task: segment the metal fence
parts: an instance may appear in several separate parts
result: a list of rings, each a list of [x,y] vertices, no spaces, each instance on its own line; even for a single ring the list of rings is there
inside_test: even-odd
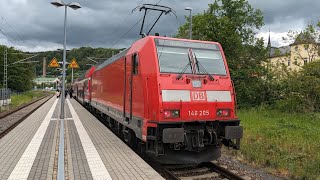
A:
[[[11,102],[11,91],[12,90],[8,89],[1,88],[0,91],[0,106],[7,105],[9,105]]]

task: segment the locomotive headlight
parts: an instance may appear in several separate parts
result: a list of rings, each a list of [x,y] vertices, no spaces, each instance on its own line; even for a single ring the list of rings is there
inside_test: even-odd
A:
[[[216,113],[217,116],[220,117],[229,117],[230,115],[230,109],[218,109]]]
[[[164,118],[179,118],[180,116],[180,110],[164,110]]]
[[[198,88],[202,87],[202,85],[201,81],[197,80],[193,80],[192,82],[192,86]]]

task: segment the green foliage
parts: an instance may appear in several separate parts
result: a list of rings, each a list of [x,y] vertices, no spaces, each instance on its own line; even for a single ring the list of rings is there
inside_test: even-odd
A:
[[[277,170],[278,173],[284,176],[289,176],[290,179],[317,179],[320,175],[320,155],[319,151],[320,145],[317,140],[320,139],[319,129],[320,127],[320,114],[310,113],[301,114],[281,112],[277,110],[257,109],[250,109],[248,110],[240,110],[238,114],[245,133],[241,143],[242,143],[240,152],[235,152],[240,156],[244,155],[246,160],[262,167],[271,167]]]
[[[193,39],[219,42],[222,46],[227,59],[232,78],[235,84],[238,100],[240,106],[252,106],[260,104],[268,98],[266,91],[267,85],[265,81],[260,77],[266,76],[266,71],[262,64],[262,63],[266,58],[266,50],[263,45],[263,39],[255,39],[256,32],[263,24],[262,11],[253,9],[247,0],[215,0],[214,4],[209,4],[209,8],[204,13],[193,16]],[[188,38],[188,31],[189,23],[186,23],[179,28],[177,37],[184,38]]]
[[[42,97],[47,94],[47,93],[40,91],[29,91],[21,94],[15,95],[14,94],[11,98],[11,101],[10,108],[12,108],[20,106],[31,101],[39,98]]]
[[[16,50],[13,48],[8,48],[8,65],[9,63],[8,72],[8,88],[14,91],[19,92],[24,92],[32,89],[33,85],[33,80],[37,74],[38,77],[42,75],[43,65],[43,58],[46,57],[47,59],[47,66],[53,57],[57,57],[58,61],[62,61],[62,50],[42,52],[38,53],[38,56],[32,59],[34,61],[39,61],[39,63],[34,64],[19,64],[9,65],[11,64],[25,58],[30,57],[30,54]],[[106,60],[114,54],[119,53],[121,49],[92,48],[90,47],[82,47],[78,49],[73,49],[67,52],[67,62],[71,62],[72,57],[76,59],[80,67],[79,69],[74,69],[74,80],[81,74],[82,74],[92,66],[86,64],[97,64],[87,59],[87,57],[99,58],[95,60],[99,62]],[[1,66],[0,75],[0,87],[4,86],[3,85],[3,81],[4,50],[5,46],[0,46],[0,68]],[[56,77],[60,75],[62,71],[57,71],[57,68],[47,68],[47,75],[52,77]],[[67,68],[67,78],[68,82],[71,82],[71,69]]]
[[[79,69],[74,69],[74,79],[75,79],[80,75],[82,74],[92,66],[88,65],[91,64],[95,65],[96,63],[89,60],[87,57],[90,57],[99,58],[94,60],[100,62],[105,60],[109,58],[114,54],[115,54],[119,53],[121,49],[96,48],[86,47],[82,47],[80,48],[76,48],[71,50],[67,52],[67,56],[66,61],[69,62],[74,58],[76,59],[80,67]],[[51,51],[43,52],[40,54],[38,59],[42,61],[38,64],[36,68],[37,70],[37,76],[42,75],[42,62],[43,57],[46,57],[47,61],[47,65],[49,64],[52,58],[56,57],[58,61],[62,61],[63,54],[63,50]],[[61,71],[57,71],[57,68],[47,68],[48,75],[51,76],[55,77],[60,75]],[[68,82],[71,82],[71,69],[67,68],[67,77]]]
[[[262,103],[268,101],[270,92],[269,92],[267,83],[268,81],[262,77],[267,77],[267,72],[266,67],[262,66],[262,62],[265,58],[266,52],[263,46],[263,41],[258,40],[255,45],[248,45],[243,48],[242,56],[237,60],[236,65],[237,67],[232,69],[229,65],[232,78],[234,82],[237,94],[237,99],[240,107],[244,107],[260,105]]]
[[[10,65],[13,63],[25,58],[30,57],[30,56],[25,54],[24,52],[18,51],[13,48],[8,48],[8,71],[8,86],[11,90],[19,92],[23,92],[31,89],[33,85],[34,71],[34,69],[35,65],[31,64],[16,64]],[[1,78],[0,84],[2,88],[3,85],[3,80],[4,74],[3,70],[4,66],[4,50],[5,46],[0,46],[0,68],[1,66],[0,75],[0,80]]]
[[[314,61],[304,66],[300,72],[288,72],[284,78],[280,80],[280,87],[278,99],[275,104],[275,108],[288,112],[320,112],[320,61]]]

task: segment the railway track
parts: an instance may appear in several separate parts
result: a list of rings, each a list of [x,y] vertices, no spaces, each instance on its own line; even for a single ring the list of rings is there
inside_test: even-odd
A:
[[[211,162],[206,162],[208,163],[202,163],[198,165],[170,165],[162,166],[158,164],[156,168],[160,170],[159,171],[166,179],[173,180],[228,180],[243,180],[245,179],[240,176],[236,174],[235,174],[229,170],[216,164]]]
[[[50,94],[43,97],[26,104],[20,107],[10,111],[1,115],[0,116],[0,139],[2,138],[18,125],[30,115],[45,103],[54,95]]]

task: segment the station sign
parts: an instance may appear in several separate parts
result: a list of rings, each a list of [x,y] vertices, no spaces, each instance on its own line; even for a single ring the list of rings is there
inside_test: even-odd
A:
[[[53,67],[57,68],[61,66],[60,65],[55,57],[54,57],[49,64],[48,67]]]
[[[73,69],[74,68],[80,68],[78,63],[77,62],[75,58],[74,57],[71,61],[71,62],[68,67]]]

